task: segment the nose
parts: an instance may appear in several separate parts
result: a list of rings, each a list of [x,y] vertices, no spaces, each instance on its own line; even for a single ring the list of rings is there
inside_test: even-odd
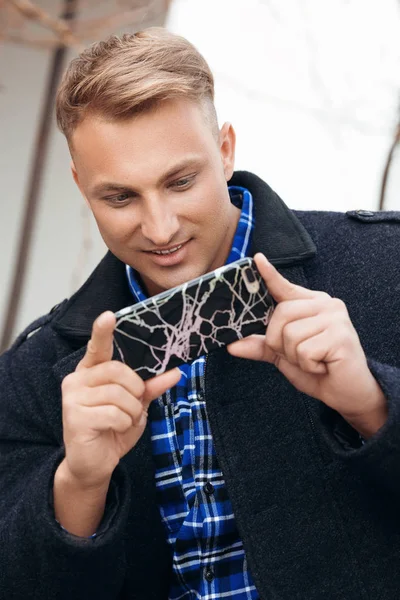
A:
[[[178,217],[168,204],[167,200],[158,196],[148,199],[143,209],[141,221],[141,228],[143,236],[146,238],[155,246],[161,247],[169,245],[173,240],[179,229],[179,224]]]

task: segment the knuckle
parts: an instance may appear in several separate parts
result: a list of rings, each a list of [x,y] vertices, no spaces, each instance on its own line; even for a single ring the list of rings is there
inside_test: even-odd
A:
[[[124,364],[116,360],[112,360],[108,362],[108,368],[112,374],[119,375],[123,373],[124,369]]]
[[[88,355],[92,355],[96,354],[97,350],[95,344],[92,339],[90,339],[86,347],[86,354]]]
[[[107,407],[107,416],[111,421],[115,423],[116,422],[120,419],[122,414],[120,410],[117,406],[112,405]]]
[[[317,291],[316,298],[318,298],[320,300],[327,301],[332,299],[332,298],[327,292],[323,291],[319,291],[318,293]]]
[[[303,362],[309,361],[310,357],[310,351],[307,345],[303,343],[304,344],[300,344],[297,348],[297,355],[299,359]]]
[[[352,347],[356,339],[358,340],[358,336],[356,337],[355,330],[351,329],[347,327],[343,327],[341,334],[341,339],[342,345],[349,347]]]
[[[278,304],[277,305],[272,316],[271,320],[274,319],[275,321],[285,319],[288,315],[290,310],[290,306],[288,302],[283,301]]]
[[[296,335],[297,328],[296,323],[292,322],[290,322],[284,326],[283,331],[284,338],[288,341],[292,341],[295,339]]]
[[[288,284],[286,290],[288,296],[291,297],[296,297],[299,289],[297,285],[291,282],[288,282]]]
[[[340,299],[335,297],[331,299],[331,303],[334,308],[334,309],[347,313],[347,308],[343,300]]]
[[[122,379],[125,374],[125,372],[127,368],[124,364],[116,360],[112,360],[107,363],[107,367],[108,373],[111,379],[115,380],[113,381],[118,381]]]
[[[274,351],[278,351],[280,348],[280,344],[278,339],[274,336],[270,334],[269,336],[267,333],[266,338],[266,345]]]
[[[135,387],[137,391],[137,395],[140,397],[142,397],[144,395],[146,387],[144,382],[137,373],[133,373],[135,377]]]
[[[63,380],[61,385],[62,391],[63,393],[67,393],[74,387],[74,383],[76,378],[73,373],[69,373]]]
[[[112,403],[116,402],[120,399],[121,395],[122,389],[118,384],[109,384],[109,386],[107,386],[107,401],[112,402]]]
[[[132,417],[125,412],[120,410],[116,407],[110,407],[110,415],[107,419],[107,422],[110,423],[110,426],[117,431],[120,432],[126,431],[128,428],[132,426]]]
[[[309,301],[313,304],[313,309],[318,311],[319,312],[325,311],[330,309],[331,307],[332,297],[328,294],[325,292],[317,292],[314,298]]]
[[[144,409],[141,403],[137,402],[135,402],[132,406],[130,411],[131,417],[134,422],[138,422],[140,419],[144,411]]]

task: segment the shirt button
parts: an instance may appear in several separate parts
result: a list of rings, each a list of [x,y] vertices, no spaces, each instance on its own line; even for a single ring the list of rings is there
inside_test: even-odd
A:
[[[202,392],[198,392],[200,393],[197,393],[197,400],[201,402],[202,401],[204,400],[204,394]]]
[[[209,582],[211,582],[214,580],[215,576],[213,569],[209,567],[208,566],[205,570],[204,575],[205,579]]]
[[[207,495],[212,495],[214,492],[214,487],[208,480],[203,487],[204,491]]]

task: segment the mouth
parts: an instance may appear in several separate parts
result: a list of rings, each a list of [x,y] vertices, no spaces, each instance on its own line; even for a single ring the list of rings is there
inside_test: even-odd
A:
[[[146,251],[146,254],[151,258],[154,263],[160,266],[173,266],[177,265],[182,262],[185,258],[187,254],[188,246],[191,240],[186,240],[188,241],[166,248],[162,248]]]
[[[168,249],[162,250],[152,250],[148,252],[150,252],[157,255],[168,255],[172,254],[176,252],[181,248],[182,248],[184,244],[180,244],[180,245],[175,246]]]

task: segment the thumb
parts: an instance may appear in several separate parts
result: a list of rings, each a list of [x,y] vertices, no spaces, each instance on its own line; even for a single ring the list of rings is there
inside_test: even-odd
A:
[[[315,292],[306,288],[302,287],[291,282],[284,277],[279,272],[267,259],[263,254],[257,253],[254,258],[257,268],[263,278],[269,292],[278,303],[285,300],[306,299],[311,298],[315,296]]]

